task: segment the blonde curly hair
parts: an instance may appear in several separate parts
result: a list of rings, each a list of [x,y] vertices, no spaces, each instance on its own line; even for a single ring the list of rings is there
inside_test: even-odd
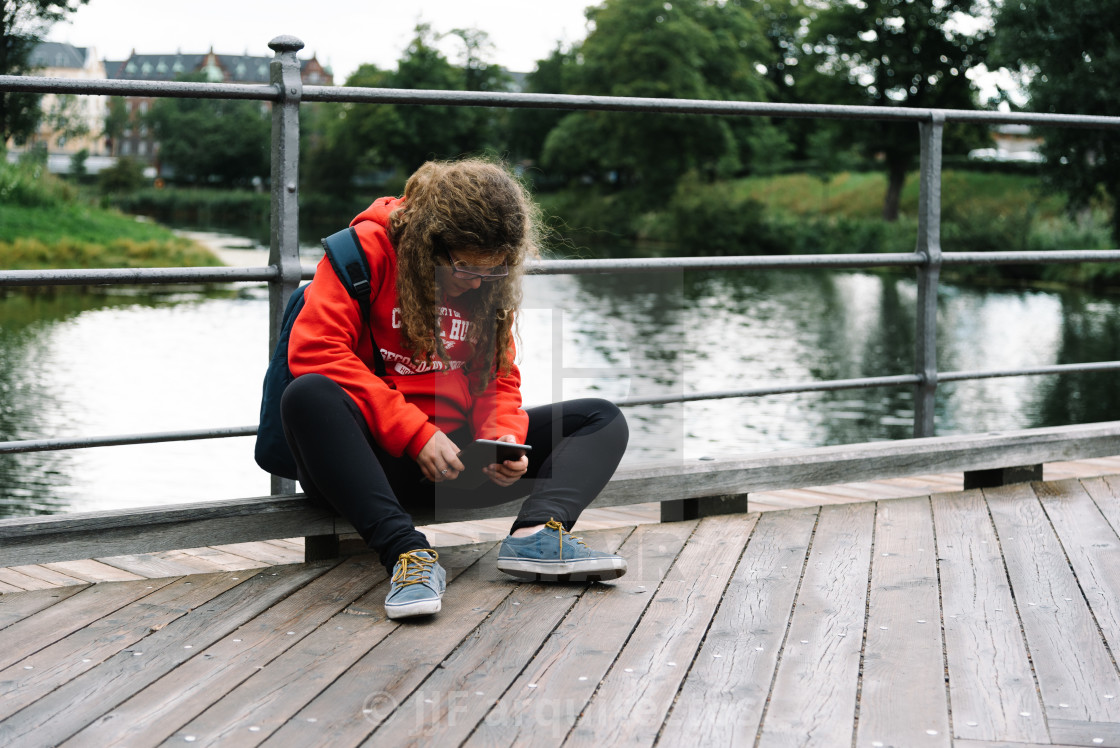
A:
[[[458,161],[425,163],[406,181],[403,204],[390,215],[388,233],[398,258],[397,290],[400,304],[402,340],[412,348],[414,360],[431,362],[434,358],[447,356],[440,334],[436,267],[447,264],[448,250],[469,249],[492,256],[494,265],[506,263],[509,275],[495,282],[484,283],[465,297],[472,320],[471,339],[475,352],[466,369],[477,373],[478,389],[484,389],[495,374],[508,374],[513,363],[511,353],[514,317],[522,301],[521,283],[526,259],[539,256],[540,229],[539,212],[524,186],[501,164],[479,159],[467,159]]]

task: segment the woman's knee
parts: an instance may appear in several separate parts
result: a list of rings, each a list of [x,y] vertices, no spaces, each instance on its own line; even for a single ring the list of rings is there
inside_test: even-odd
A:
[[[588,426],[585,433],[592,433],[601,429],[610,429],[613,434],[625,443],[628,439],[628,426],[625,416],[619,406],[608,400],[597,398],[585,398],[574,402],[579,404],[579,409],[588,420]]]
[[[306,418],[318,414],[322,414],[327,407],[341,395],[345,397],[345,393],[334,381],[323,375],[312,373],[295,378],[285,389],[281,399],[281,413],[284,423],[290,427],[304,423]]]

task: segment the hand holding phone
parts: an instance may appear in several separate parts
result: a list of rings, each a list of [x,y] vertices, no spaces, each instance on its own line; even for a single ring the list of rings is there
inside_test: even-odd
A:
[[[510,460],[518,460],[526,453],[533,448],[529,445],[493,440],[477,439],[459,452],[458,457],[465,467],[465,472]]]
[[[490,477],[482,469],[495,465],[499,465],[508,460],[517,461],[533,448],[529,445],[493,440],[477,439],[462,450],[457,456],[465,468],[455,482],[455,486],[467,488],[479,485]]]

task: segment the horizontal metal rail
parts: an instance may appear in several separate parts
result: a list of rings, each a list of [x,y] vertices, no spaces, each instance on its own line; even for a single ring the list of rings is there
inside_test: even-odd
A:
[[[613,273],[723,270],[751,268],[756,269],[779,269],[917,267],[926,261],[921,253],[759,256],[681,257],[610,259],[543,260],[527,266],[526,273],[533,275],[592,274]],[[229,268],[175,268],[0,270],[0,287],[118,284],[141,284],[274,281],[280,273],[275,266]],[[943,265],[1086,263],[1103,263],[1120,262],[1120,250],[1070,250],[1040,252],[942,253]],[[315,266],[303,266],[300,278],[308,281],[315,275]]]
[[[1046,264],[1099,263],[1120,262],[1120,250],[1112,249],[1108,250],[1079,250],[1025,251],[1020,252],[1008,251],[986,252],[950,252],[942,253],[942,264],[959,266],[964,265],[1027,264]]]
[[[309,102],[340,102],[420,105],[441,105],[578,110],[648,112],[654,113],[876,120],[919,122],[932,120],[935,113],[943,114],[945,121],[1003,124],[1031,124],[1112,129],[1120,129],[1120,117],[1082,115],[914,108],[703,100],[638,97],[431,90],[320,86],[304,86],[301,100]]]
[[[1120,117],[1089,115],[889,107],[704,100],[638,97],[376,88],[329,86],[303,86],[299,96],[303,102],[321,102],[554,109],[741,116],[845,119],[915,122],[930,121],[936,114],[948,122],[968,122],[994,124],[1025,124],[1108,129],[1120,129]],[[285,97],[277,86],[194,82],[117,80],[76,80],[29,76],[0,75],[0,90],[39,93],[67,93],[93,95],[131,95],[186,98],[243,99],[279,101]]]
[[[0,442],[0,454],[65,450],[95,447],[130,445],[249,436],[256,435],[257,426],[221,428],[162,432],[67,439],[46,439]]]
[[[126,96],[130,95],[177,98],[236,99],[278,101],[283,96],[278,88],[272,85],[169,81],[112,80],[61,79],[33,76],[0,75],[0,90],[30,93]]]
[[[243,268],[147,268],[125,269],[82,269],[12,270],[0,271],[0,287],[93,285],[104,284],[122,285],[129,284],[151,284],[270,281],[278,277],[278,269],[272,266]]]
[[[1055,365],[1002,370],[942,372],[938,374],[939,383],[1007,377],[1099,372],[1110,371],[1120,371],[1120,361],[1073,364]]]
[[[833,391],[852,389],[863,389],[875,387],[917,385],[921,380],[916,374],[892,376],[794,384],[733,390],[715,391],[667,396],[626,398],[615,402],[620,406],[656,405],[680,403],[712,399],[724,399],[808,392]]]
[[[712,391],[669,396],[625,398],[613,401],[620,407],[629,407],[775,395],[917,385],[921,380],[917,375],[900,375],[895,376],[849,379],[760,387],[737,390]],[[71,439],[48,439],[0,442],[0,454],[21,453],[209,439],[255,436],[257,429],[256,425],[224,428]],[[1120,361],[1057,365],[1010,370],[943,372],[938,377],[940,383],[1008,377],[1120,371]]]

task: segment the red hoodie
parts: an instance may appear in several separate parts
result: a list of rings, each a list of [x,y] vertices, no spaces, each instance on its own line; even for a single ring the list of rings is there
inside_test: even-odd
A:
[[[445,297],[441,304],[441,334],[449,359],[413,363],[411,349],[401,340],[396,282],[398,258],[386,232],[389,216],[403,201],[398,198],[380,198],[352,221],[370,266],[372,295],[370,327],[381,351],[389,375],[383,380],[374,374],[372,346],[357,304],[348,294],[325,256],[319,264],[312,282],[305,292],[305,304],[292,328],[288,351],[289,367],[295,377],[314,372],[328,376],[348,393],[362,412],[376,441],[393,456],[407,455],[414,459],[437,430],[449,433],[468,424],[474,437],[492,439],[511,433],[522,443],[527,434],[528,416],[521,408],[520,373],[515,365],[507,376],[495,376],[481,395],[471,395],[477,373],[466,373],[462,367],[473,355],[473,347],[467,340],[471,319],[458,299]]]

